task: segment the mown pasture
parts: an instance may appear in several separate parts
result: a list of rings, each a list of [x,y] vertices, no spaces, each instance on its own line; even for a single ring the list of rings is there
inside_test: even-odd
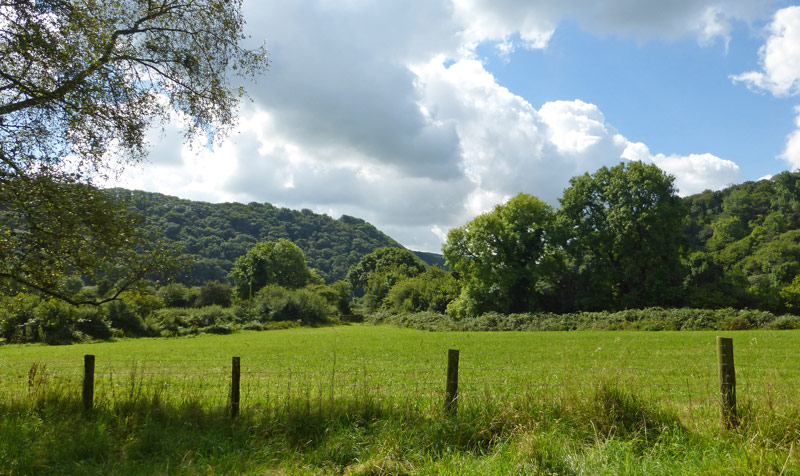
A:
[[[135,339],[57,347],[26,345],[0,346],[0,474],[104,474],[240,473],[313,474],[747,474],[792,474],[800,471],[800,398],[800,331],[677,332],[427,332],[383,326],[355,325],[163,339]],[[733,336],[741,423],[735,431],[722,430],[719,420],[716,335]],[[448,416],[443,410],[447,349],[460,349],[458,415]],[[82,414],[80,398],[84,354],[96,355],[95,411]],[[239,420],[231,421],[227,410],[232,356],[241,356],[242,403]]]

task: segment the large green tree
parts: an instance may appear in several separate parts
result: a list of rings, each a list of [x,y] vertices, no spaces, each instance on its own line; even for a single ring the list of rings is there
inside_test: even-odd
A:
[[[394,313],[430,311],[441,313],[445,313],[449,304],[458,297],[460,289],[459,284],[452,274],[436,266],[430,266],[422,273],[416,276],[399,281],[390,289],[385,299],[385,308]]]
[[[350,269],[347,275],[347,280],[353,289],[364,293],[364,299],[367,309],[374,310],[381,306],[389,291],[394,285],[405,279],[416,276],[425,271],[426,265],[413,253],[407,249],[394,247],[381,247],[362,257],[360,261]]]
[[[456,303],[458,307],[456,314],[474,315],[489,311],[509,313],[542,310],[553,293],[560,273],[562,260],[558,251],[553,246],[552,234],[555,216],[551,207],[534,196],[520,193],[504,204],[496,206],[493,211],[480,215],[464,226],[450,230],[443,251],[448,266],[463,282],[462,295]]]
[[[259,242],[244,255],[237,259],[230,273],[237,294],[240,298],[247,299],[253,296],[266,285],[273,284],[287,288],[294,289],[305,286],[312,278],[312,274],[307,265],[303,251],[289,240],[280,239],[276,241]]]
[[[560,220],[563,244],[571,260],[574,274],[571,282],[577,307],[583,309],[613,309],[670,304],[678,301],[685,271],[682,261],[685,240],[684,231],[685,208],[675,190],[674,179],[656,166],[630,161],[611,168],[603,167],[592,175],[587,174],[570,179],[570,187],[565,190],[561,199]]]
[[[150,240],[137,235],[135,220],[112,199],[100,196],[90,185],[98,179],[117,173],[123,165],[140,161],[147,155],[146,133],[151,124],[166,121],[174,114],[182,115],[187,137],[202,135],[215,139],[235,122],[237,102],[243,91],[231,82],[235,75],[252,76],[268,66],[263,49],[248,50],[241,47],[243,24],[240,0],[19,0],[0,4],[0,153],[0,279],[60,296],[56,283],[66,273],[91,274],[99,267],[108,280],[123,287],[152,270],[159,257],[156,249],[147,250]],[[130,251],[146,252],[143,259],[132,259]]]

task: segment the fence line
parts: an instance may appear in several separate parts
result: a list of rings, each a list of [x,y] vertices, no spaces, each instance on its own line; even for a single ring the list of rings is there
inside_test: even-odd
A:
[[[643,365],[620,367],[592,361],[594,365],[581,368],[580,363],[589,360],[550,365],[504,366],[480,365],[475,356],[464,355],[460,360],[458,350],[450,349],[446,368],[443,359],[436,366],[414,363],[411,367],[393,368],[383,361],[346,363],[334,362],[311,369],[303,368],[298,361],[287,362],[274,359],[257,359],[249,363],[234,356],[231,366],[216,365],[196,369],[197,373],[176,375],[173,371],[184,368],[177,365],[146,365],[133,361],[130,369],[121,371],[107,367],[90,355],[85,356],[83,376],[78,370],[51,371],[45,364],[33,364],[27,375],[18,375],[20,394],[37,395],[51,385],[66,388],[82,388],[83,407],[90,410],[96,403],[145,394],[168,394],[228,403],[232,418],[238,417],[243,402],[247,404],[264,398],[279,401],[310,394],[324,395],[331,399],[369,393],[385,398],[413,396],[442,401],[447,412],[455,415],[459,400],[484,395],[524,395],[566,392],[581,394],[593,390],[586,377],[589,372],[597,381],[612,380],[630,390],[649,394],[667,402],[686,402],[690,405],[719,404],[722,423],[727,429],[736,425],[736,396],[768,398],[771,404],[782,396],[794,396],[800,386],[800,378],[790,370],[758,364],[743,365],[734,370],[732,340],[719,337],[718,365],[706,364],[683,365],[677,369]],[[284,369],[264,369],[265,362],[280,362]],[[14,397],[7,384],[3,388],[4,398]],[[715,374],[719,375],[719,382],[714,382]]]

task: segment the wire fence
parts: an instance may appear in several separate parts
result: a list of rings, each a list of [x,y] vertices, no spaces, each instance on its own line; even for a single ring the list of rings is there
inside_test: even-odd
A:
[[[87,407],[156,398],[166,402],[200,402],[207,406],[235,406],[245,412],[248,407],[288,404],[293,401],[332,402],[344,399],[366,399],[436,408],[448,399],[446,382],[448,360],[443,356],[439,361],[392,362],[390,356],[379,360],[337,361],[335,354],[329,362],[276,359],[241,360],[237,400],[232,403],[233,383],[231,360],[187,366],[183,363],[133,362],[122,367],[97,360],[91,372],[91,397]],[[720,365],[715,362],[669,365],[658,359],[622,366],[589,356],[542,362],[538,365],[498,365],[498,361],[484,362],[477,356],[464,355],[457,370],[457,398],[459,403],[480,402],[488,399],[503,401],[537,398],[573,398],[592,395],[601,384],[610,384],[650,401],[688,411],[713,412],[720,404]],[[778,355],[773,366],[754,358],[736,367],[735,391],[737,398],[761,403],[771,408],[795,404],[800,386],[800,375],[791,356]],[[82,362],[77,361],[72,365],[49,368],[46,363],[32,363],[28,369],[0,369],[6,380],[0,387],[0,402],[17,402],[38,399],[47,394],[78,395],[86,385],[87,371]]]

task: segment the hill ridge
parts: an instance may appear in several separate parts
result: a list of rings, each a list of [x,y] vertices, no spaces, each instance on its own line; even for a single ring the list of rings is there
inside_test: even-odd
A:
[[[112,188],[105,191],[135,208],[143,216],[146,229],[157,234],[161,230],[166,239],[182,246],[183,258],[189,258],[194,264],[175,280],[192,285],[211,280],[224,281],[236,258],[244,254],[257,242],[282,238],[290,239],[304,251],[309,266],[316,269],[327,282],[343,279],[350,267],[359,261],[362,256],[384,246],[404,248],[402,245],[365,220],[345,214],[336,219],[326,214],[319,214],[307,209],[295,210],[267,203],[251,202],[246,204],[239,202],[214,203],[187,199],[160,193],[120,188]],[[443,258],[433,253],[417,253],[429,264],[443,264]]]

